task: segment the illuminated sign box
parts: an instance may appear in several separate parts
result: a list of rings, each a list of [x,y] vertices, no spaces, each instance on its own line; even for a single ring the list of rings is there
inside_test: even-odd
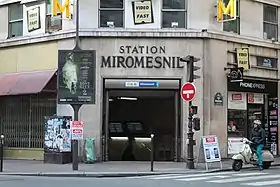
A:
[[[57,14],[63,14],[64,10],[66,13],[66,18],[71,18],[70,7],[71,5],[70,0],[65,0],[63,1],[65,2],[60,4],[59,0],[52,0],[52,16],[57,16]],[[64,5],[61,5],[62,4]]]
[[[237,0],[229,0],[228,4],[226,6],[225,3],[222,1],[224,0],[218,0],[217,7],[217,21],[220,22],[225,22],[233,20],[236,20],[237,8]]]

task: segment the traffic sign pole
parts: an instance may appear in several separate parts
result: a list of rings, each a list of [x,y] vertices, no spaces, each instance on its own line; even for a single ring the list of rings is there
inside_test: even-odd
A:
[[[72,147],[71,145],[72,149],[72,170],[77,171],[79,167],[78,150],[79,149],[78,144],[78,140],[72,140]],[[74,114],[74,121],[78,121],[78,114],[79,110],[82,105],[80,104],[71,104],[72,108],[73,106]]]
[[[193,147],[195,144],[194,140],[193,139],[194,134],[193,129],[193,118],[192,101],[195,95],[195,89],[194,89],[193,98],[189,98],[185,99],[182,94],[182,98],[187,101],[189,101],[189,109],[188,126],[188,130],[187,134],[188,138],[188,147],[187,160],[186,164],[189,169],[194,169],[194,151]],[[180,59],[181,62],[186,62],[187,64],[187,72],[188,70],[187,77],[187,81],[189,81],[192,85],[193,80],[196,79],[200,78],[200,76],[194,74],[194,72],[200,69],[200,67],[194,66],[194,63],[200,61],[200,59],[191,55],[188,55],[188,56],[181,58]],[[185,96],[190,96],[191,94]],[[196,88],[195,87],[193,84],[194,88]]]

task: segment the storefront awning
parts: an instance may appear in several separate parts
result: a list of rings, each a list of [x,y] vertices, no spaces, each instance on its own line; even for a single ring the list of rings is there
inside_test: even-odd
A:
[[[33,94],[40,93],[44,88],[57,71],[55,70],[46,70],[44,71],[38,71],[28,72],[16,73],[4,74],[0,74],[0,96],[14,95]]]

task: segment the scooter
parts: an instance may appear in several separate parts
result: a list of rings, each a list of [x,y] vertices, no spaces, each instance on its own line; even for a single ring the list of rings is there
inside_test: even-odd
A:
[[[256,165],[257,167],[258,163],[257,161],[258,159],[256,154],[256,150],[254,147],[254,143],[247,139],[248,138],[244,138],[240,141],[244,144],[242,149],[240,153],[233,155],[232,160],[233,158],[232,169],[235,171],[240,171],[242,168],[243,164],[249,164]],[[268,169],[271,165],[272,162],[274,162],[274,158],[272,154],[269,150],[263,150],[262,153],[263,163],[263,167],[264,169]]]

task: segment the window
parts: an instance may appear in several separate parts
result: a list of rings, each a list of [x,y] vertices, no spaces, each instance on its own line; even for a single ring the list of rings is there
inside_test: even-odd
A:
[[[273,38],[277,40],[278,36],[278,16],[277,7],[272,6],[268,5],[263,5],[263,25],[264,35],[264,39],[271,39]]]
[[[123,22],[124,18],[124,7],[123,0],[100,0],[100,7],[99,11],[100,21],[100,27],[122,27],[124,26]]]
[[[61,30],[62,28],[62,16],[63,15],[59,14],[56,16],[52,16],[52,3],[51,1],[53,0],[47,0],[46,5],[46,32],[55,31]],[[62,0],[59,0],[60,4],[62,3]]]
[[[165,28],[169,28],[173,27],[180,28],[186,28],[186,4],[185,0],[163,0],[162,15],[162,27]]]
[[[9,13],[9,38],[18,36],[22,36],[23,34],[23,7],[22,5],[18,3],[19,4],[13,4],[9,5],[8,9]]]
[[[239,5],[239,0],[235,1],[237,2],[236,9],[236,20],[233,20],[226,22],[223,23],[223,30],[228,32],[232,32],[235,33],[240,34],[240,15],[239,11],[240,7],[239,8],[240,3]],[[229,2],[229,0],[224,0],[225,5],[227,5]],[[227,15],[224,15],[224,19],[228,18],[227,17]]]

